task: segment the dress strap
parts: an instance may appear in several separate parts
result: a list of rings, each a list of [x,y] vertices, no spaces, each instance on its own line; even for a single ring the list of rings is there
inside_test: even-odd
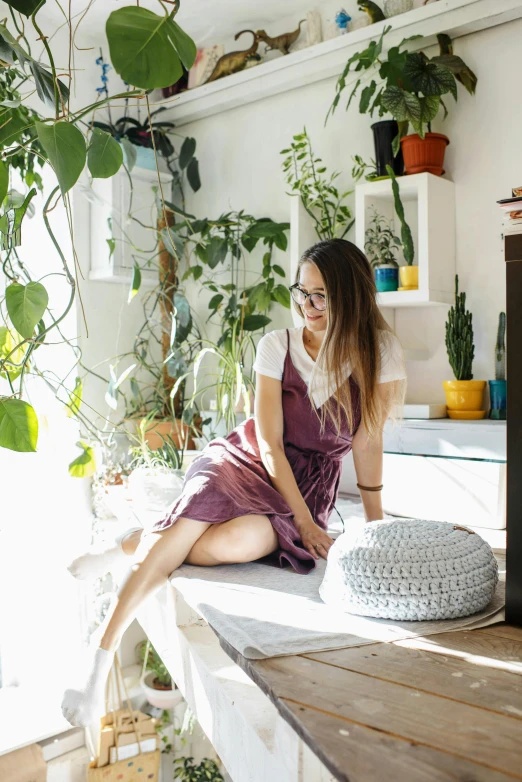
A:
[[[290,345],[289,338],[289,331],[290,330],[286,329],[287,337],[287,353],[289,350]]]

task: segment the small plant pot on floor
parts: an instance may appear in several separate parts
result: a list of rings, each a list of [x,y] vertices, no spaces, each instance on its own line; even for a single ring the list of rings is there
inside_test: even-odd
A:
[[[399,270],[400,286],[398,290],[402,291],[413,290],[418,290],[418,275],[419,267],[414,265],[407,265],[405,266],[401,266]]]
[[[140,682],[148,702],[153,706],[163,709],[171,709],[183,700],[180,690],[173,684],[168,687],[160,685],[156,680],[156,675],[154,671],[148,671],[142,678]]]
[[[441,176],[444,172],[444,159],[446,147],[450,142],[447,136],[437,133],[426,133],[424,139],[420,138],[417,134],[412,134],[405,136],[401,139],[401,146],[404,160],[405,174],[410,175],[426,172],[431,173],[437,176]]]
[[[446,394],[448,416],[453,419],[470,420],[478,420],[485,417],[486,411],[481,409],[483,404],[483,399],[486,381],[480,380],[452,380],[443,382],[443,386]]]
[[[371,127],[373,132],[375,152],[376,170],[378,176],[387,176],[386,166],[390,165],[397,176],[402,176],[404,169],[404,163],[402,149],[395,158],[392,149],[392,143],[398,132],[398,123],[394,120],[385,120],[374,123]]]
[[[490,407],[489,418],[493,420],[506,420],[507,396],[507,380],[489,380],[490,400]]]
[[[398,275],[399,269],[391,264],[381,264],[383,265],[376,266],[374,270],[376,286],[378,292],[385,292],[396,291],[398,288]]]

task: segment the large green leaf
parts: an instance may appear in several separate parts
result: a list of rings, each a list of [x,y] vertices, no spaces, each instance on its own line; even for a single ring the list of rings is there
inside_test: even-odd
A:
[[[200,177],[199,172],[199,164],[197,158],[193,157],[190,161],[186,169],[188,181],[193,191],[196,192],[200,189],[201,185]]]
[[[76,445],[82,449],[81,455],[79,456],[70,463],[68,470],[70,475],[74,477],[84,478],[93,475],[96,470],[96,466],[94,449],[83,441],[79,441]]]
[[[243,325],[243,329],[247,331],[255,331],[263,328],[271,322],[270,318],[264,315],[254,314],[256,315],[249,315],[244,318]]]
[[[408,52],[400,50],[400,47],[392,47],[389,51],[386,59],[382,64],[379,71],[379,76],[387,82],[386,86],[401,86],[407,90],[409,85],[404,83],[405,76],[404,69]]]
[[[24,340],[15,331],[4,326],[0,326],[0,361],[5,359],[9,356],[7,363],[3,364],[3,369],[0,373],[0,377],[4,379],[9,378],[13,382],[21,373],[22,369],[21,365],[24,358],[25,351],[23,347],[16,347]]]
[[[188,71],[194,63],[196,55],[196,46],[192,40],[169,15],[159,16],[146,8],[127,6],[113,11],[107,19],[106,30],[109,45],[111,62],[124,81],[137,87],[148,90],[172,85],[179,80],[183,72],[182,63]]]
[[[421,105],[419,99],[416,95],[407,92],[399,87],[389,87],[384,90],[381,98],[381,102],[384,108],[391,113],[394,118],[399,122],[419,122],[421,117]]]
[[[425,135],[424,129],[426,125],[432,121],[438,113],[441,101],[441,97],[437,95],[421,97],[419,100],[421,108],[421,112],[420,119],[416,122],[412,122],[414,129],[422,139]]]
[[[256,238],[267,237],[273,237],[281,232],[289,229],[289,223],[276,223],[270,220],[258,220],[248,228],[247,234],[252,237]]]
[[[32,121],[28,121],[23,115],[19,109],[12,109],[6,108],[0,110],[0,147],[13,145],[17,140],[23,130],[28,129],[32,126]]]
[[[28,17],[32,15],[32,14],[40,4],[40,0],[5,0],[6,5],[7,5],[18,11]]]
[[[272,292],[272,296],[278,303],[287,308],[290,308],[290,293],[287,287],[283,285],[277,285]]]
[[[66,121],[59,121],[52,125],[47,125],[41,122],[35,123],[39,139],[55,172],[63,194],[67,192],[77,181],[85,165],[86,159],[86,149],[84,136],[75,126]]]
[[[189,163],[193,157],[196,149],[196,140],[191,137],[186,137],[184,140],[180,150],[179,160],[179,164],[182,169],[186,168]]]
[[[457,95],[457,91],[455,78],[451,72],[447,69],[431,62],[422,53],[409,53],[404,68],[405,75],[409,78],[415,92],[421,92],[424,96],[433,95],[441,95],[450,92],[456,99]]]
[[[213,236],[207,246],[208,251],[207,256],[207,262],[211,269],[213,269],[225,260],[227,254],[228,246],[226,240],[220,237]]]
[[[108,133],[95,127],[92,132],[91,141],[87,153],[87,162],[89,170],[94,178],[107,178],[111,177],[118,171],[122,164],[123,160],[123,150],[120,144]]]
[[[26,286],[16,282],[11,284],[6,288],[5,295],[6,305],[10,319],[20,335],[26,339],[30,339],[33,335],[36,325],[42,317],[48,305],[48,295],[44,286],[37,282],[30,282]]]
[[[20,399],[2,397],[0,401],[0,446],[17,452],[35,452],[38,438],[38,419],[32,406]]]
[[[7,164],[0,160],[0,205],[4,199],[7,194],[9,183],[9,170]]]

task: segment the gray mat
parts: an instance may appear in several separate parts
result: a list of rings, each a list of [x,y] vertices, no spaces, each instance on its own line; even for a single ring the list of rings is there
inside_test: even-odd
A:
[[[171,582],[191,607],[199,614],[232,646],[246,658],[258,659],[333,649],[378,642],[387,642],[457,630],[465,627],[471,629],[502,621],[504,617],[504,582],[500,582],[493,600],[484,611],[463,619],[420,622],[399,622],[367,618],[349,614],[327,606],[321,601],[318,592],[326,564],[324,560],[320,560],[315,570],[307,576],[300,575],[289,569],[281,569],[257,563],[220,566],[207,569],[186,564],[172,574]],[[350,525],[363,523],[357,518],[350,518]],[[331,530],[334,534],[339,531],[334,524]]]

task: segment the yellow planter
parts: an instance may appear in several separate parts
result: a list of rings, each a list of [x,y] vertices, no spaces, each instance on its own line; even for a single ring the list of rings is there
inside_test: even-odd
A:
[[[410,266],[401,266],[399,269],[400,281],[401,285],[398,290],[414,290],[418,289],[418,277],[419,267],[414,265]]]
[[[482,410],[484,391],[486,385],[486,381],[480,380],[467,380],[463,381],[453,380],[443,382],[443,386],[445,390],[449,417],[459,419],[479,419],[485,416],[486,411]]]

